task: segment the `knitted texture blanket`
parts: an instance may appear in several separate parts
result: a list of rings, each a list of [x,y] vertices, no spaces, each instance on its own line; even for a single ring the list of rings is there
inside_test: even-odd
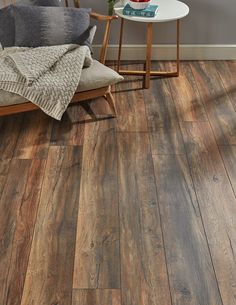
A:
[[[12,48],[12,51],[2,51],[0,57],[0,89],[20,95],[38,106],[46,113],[55,119],[60,120],[64,112],[65,112],[75,93],[79,83],[83,67],[91,64],[92,60],[89,48],[87,46],[69,45],[63,45],[59,46],[41,47],[32,49],[30,48]]]

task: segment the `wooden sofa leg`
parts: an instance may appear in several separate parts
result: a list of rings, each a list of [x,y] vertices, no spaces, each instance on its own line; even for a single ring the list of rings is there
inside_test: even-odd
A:
[[[111,109],[113,114],[114,114],[114,117],[118,116],[117,115],[117,113],[115,105],[115,101],[113,96],[111,92],[109,90],[105,95],[105,99],[106,99]]]

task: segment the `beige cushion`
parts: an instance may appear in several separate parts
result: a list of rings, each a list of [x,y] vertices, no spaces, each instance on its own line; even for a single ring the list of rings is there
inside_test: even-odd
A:
[[[123,77],[113,70],[105,66],[98,61],[94,60],[91,66],[87,68],[84,68],[81,77],[79,85],[77,89],[77,92],[87,91],[104,87],[111,85],[113,85],[118,82],[123,80]],[[0,106],[5,106],[19,104],[27,102],[28,101],[19,95],[0,90]]]
[[[29,101],[26,99],[16,94],[8,92],[1,90],[0,91],[0,107],[2,106],[6,106],[18,104],[24,103]]]
[[[83,69],[79,85],[77,90],[78,92],[91,90],[94,89],[105,87],[111,85],[113,85],[123,80],[123,77],[113,70],[102,64],[96,60],[94,60],[91,66],[87,68]]]

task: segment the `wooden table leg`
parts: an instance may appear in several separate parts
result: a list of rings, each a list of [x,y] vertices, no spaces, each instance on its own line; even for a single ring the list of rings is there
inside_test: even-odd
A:
[[[177,76],[179,76],[180,66],[180,20],[177,20]]]
[[[124,18],[121,18],[120,32],[119,47],[118,56],[117,69],[118,74],[120,70],[121,55],[122,47],[123,36],[124,22]]]
[[[145,68],[142,70],[124,70],[120,69],[121,56],[122,42],[123,38],[124,18],[121,18],[120,39],[119,46],[118,61],[117,66],[118,66],[117,70],[120,74],[125,75],[141,75],[145,78],[143,80],[144,86],[147,90],[150,86],[150,77],[152,76],[169,77],[174,77],[179,76],[180,70],[180,20],[177,20],[176,27],[177,34],[176,43],[176,70],[174,71],[152,71],[151,68],[152,47],[153,33],[153,23],[147,23],[147,40]]]
[[[147,28],[147,39],[146,56],[146,72],[145,77],[144,86],[147,90],[150,86],[150,82],[151,70],[151,64],[152,48],[153,30],[153,23],[148,23]]]

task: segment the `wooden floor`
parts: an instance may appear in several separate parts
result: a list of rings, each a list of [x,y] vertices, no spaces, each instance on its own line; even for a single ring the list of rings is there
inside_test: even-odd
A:
[[[103,100],[84,104],[71,107],[60,122],[54,121],[39,111],[0,118],[0,305],[236,305],[236,67],[236,62],[214,62],[182,62],[180,78],[158,79],[152,80],[150,90],[141,90],[142,82],[134,77],[126,78],[125,82],[116,86],[117,119],[102,120],[100,115],[109,112]],[[173,62],[155,63],[156,68],[173,68]],[[95,113],[99,119],[95,121]]]

